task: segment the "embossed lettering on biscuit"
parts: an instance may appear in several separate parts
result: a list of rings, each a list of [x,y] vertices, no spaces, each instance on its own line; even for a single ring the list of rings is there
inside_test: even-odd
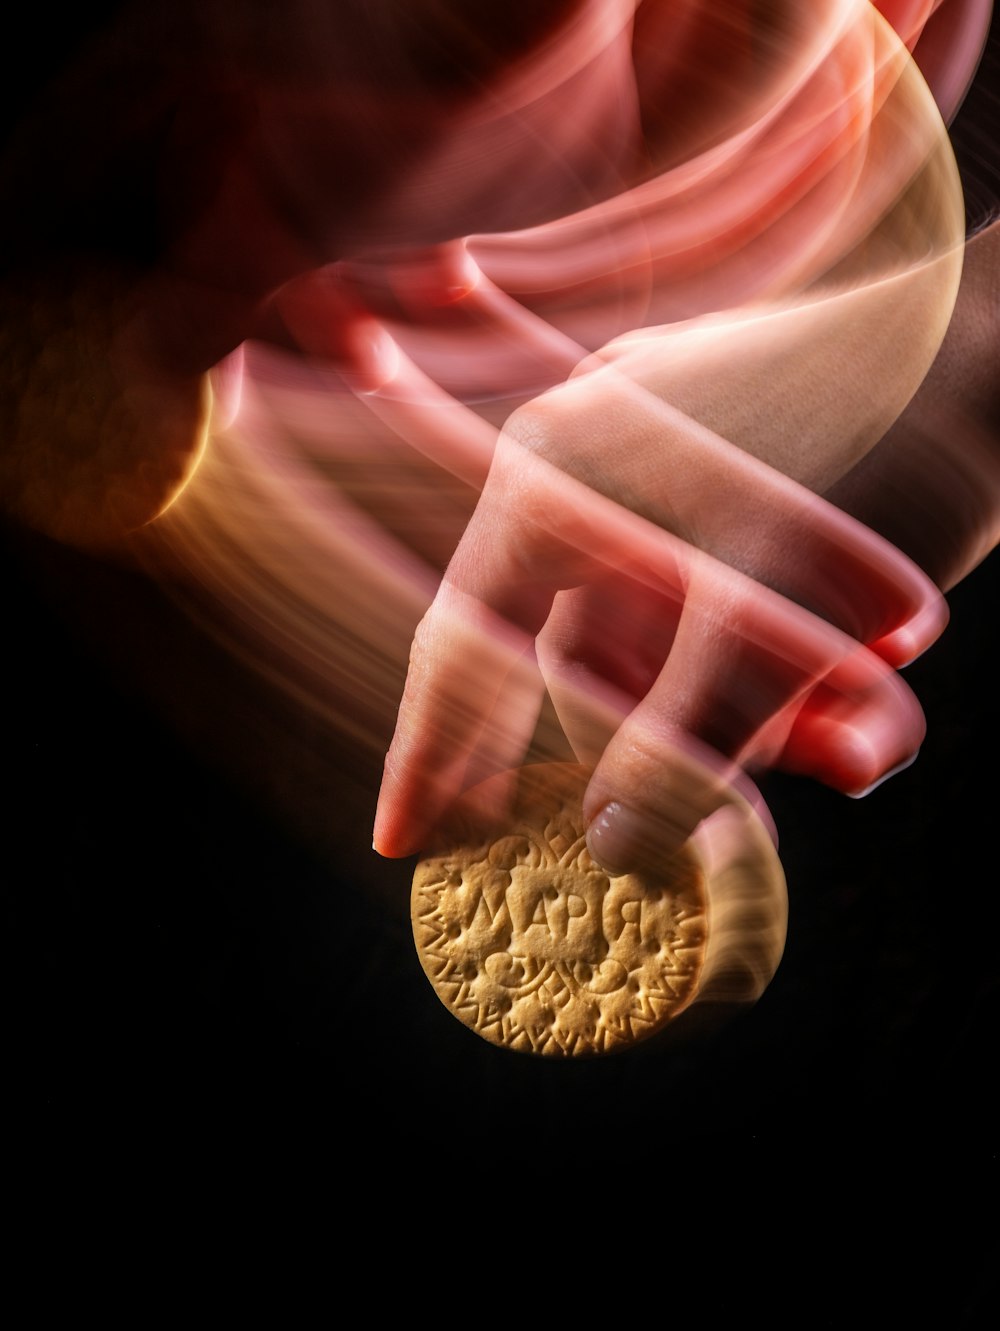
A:
[[[703,876],[694,856],[686,852],[664,863],[658,874],[609,876],[595,865],[586,848],[580,807],[586,772],[569,763],[526,768],[505,829],[485,828],[471,816],[455,821],[447,838],[420,861],[415,872],[412,899],[414,935],[422,964],[443,1003],[462,1021],[486,1039],[515,1050],[550,1055],[591,1055],[622,1049],[659,1031],[694,999],[704,958],[707,927]]]

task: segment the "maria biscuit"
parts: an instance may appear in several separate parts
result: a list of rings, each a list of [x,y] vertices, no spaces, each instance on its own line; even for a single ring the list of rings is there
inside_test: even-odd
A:
[[[506,777],[504,811],[499,820],[482,812],[485,797],[496,805],[504,777],[472,792],[416,867],[410,912],[419,959],[442,1003],[481,1037],[512,1050],[555,1056],[597,1055],[625,1049],[659,1032],[694,1000],[704,965],[708,927],[705,873],[690,849],[665,860],[656,873],[608,875],[595,864],[586,848],[581,803],[589,772],[576,764],[540,764]]]

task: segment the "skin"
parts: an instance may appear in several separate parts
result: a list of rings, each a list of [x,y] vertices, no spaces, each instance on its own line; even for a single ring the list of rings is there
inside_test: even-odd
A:
[[[818,498],[873,449],[929,371],[950,318],[960,265],[960,227],[954,213],[941,223],[939,262],[847,288],[828,278],[818,298],[772,304],[750,317],[644,331],[619,339],[579,366],[567,385],[517,411],[504,427],[480,503],[414,641],[409,675],[382,787],[374,844],[386,854],[410,854],[472,775],[517,762],[525,746],[532,649],[574,750],[596,768],[583,804],[591,853],[611,871],[631,870],[670,851],[737,788],[754,800],[744,773],[772,765],[804,773],[857,797],[912,761],[925,733],[919,706],[894,670],[930,646],[947,615],[936,588],[906,558]],[[817,407],[816,377],[828,386],[853,386],[827,410]],[[956,191],[943,161],[933,195]]]
[[[996,493],[986,443],[972,447],[940,505],[940,540],[917,519],[925,456],[938,456],[926,395],[954,377],[936,361],[961,268],[953,217],[935,222],[938,261],[906,277],[907,202],[889,239],[902,299],[877,282],[859,293],[851,251],[825,259],[793,291],[768,292],[768,330],[736,317],[694,366],[688,349],[702,337],[637,336],[581,350],[566,385],[516,409],[502,428],[482,496],[417,636],[378,808],[376,847],[388,856],[409,855],[462,786],[523,754],[543,680],[578,755],[597,766],[586,803],[593,853],[613,868],[630,867],[678,842],[736,786],[755,798],[744,772],[778,764],[856,794],[912,758],[923,734],[919,707],[894,671],[938,635],[946,617],[933,581],[946,585],[991,545]],[[754,96],[752,82],[728,79],[704,91],[703,115],[678,116],[691,51],[715,50],[716,33],[698,32],[698,6],[642,5],[636,17],[637,100],[649,134],[633,144],[615,108],[614,73],[630,46],[628,30],[595,46],[594,95],[566,150],[577,167],[557,195],[503,212],[509,174],[526,160],[519,144],[485,176],[445,170],[451,153],[474,152],[479,89],[545,55],[545,41],[595,6],[567,1],[534,8],[536,19],[513,28],[508,7],[498,7],[489,42],[461,27],[456,46],[414,45],[406,7],[391,7],[377,42],[358,7],[341,7],[335,27],[323,7],[299,0],[278,35],[267,27],[265,6],[218,3],[178,8],[160,33],[129,5],[35,99],[7,144],[0,173],[9,200],[6,249],[21,265],[7,274],[21,302],[61,322],[65,285],[87,291],[82,341],[96,340],[115,381],[138,393],[111,487],[104,427],[85,419],[74,432],[48,422],[44,437],[76,455],[96,438],[87,509],[59,490],[64,459],[38,468],[39,435],[7,431],[3,486],[11,516],[61,539],[98,545],[156,515],[171,489],[144,497],[134,482],[151,460],[177,455],[169,475],[197,460],[206,375],[249,337],[290,337],[351,368],[368,314],[326,287],[318,301],[312,273],[324,263],[398,258],[473,231],[535,226],[614,194],[716,144]],[[993,248],[984,246],[959,294],[959,317],[942,354],[963,367],[973,401],[994,347]],[[794,371],[820,363],[824,382],[864,382],[878,407],[844,431],[842,414],[808,410]],[[861,324],[887,348],[910,338],[885,395]],[[106,203],[124,166],[140,163],[139,188],[123,220]],[[160,75],[136,98],[125,74],[156,50]],[[753,68],[740,5],[733,3],[733,59]],[[969,526],[961,488],[989,474],[985,500]],[[38,187],[38,162],[68,123],[73,131]],[[419,182],[428,170],[449,182],[450,195],[428,199]],[[665,38],[680,28],[680,7],[693,27],[690,48],[674,48]],[[762,401],[753,384],[776,377],[783,391]],[[448,27],[461,5],[443,6],[433,20]],[[653,95],[672,70],[674,102]],[[789,12],[777,3],[767,11],[779,31]],[[133,116],[120,116],[119,86],[129,92]],[[672,441],[671,471],[663,470],[663,431]],[[125,515],[113,495],[140,496]],[[915,565],[868,527],[915,554]],[[175,422],[151,439],[147,421]],[[930,369],[923,395],[899,415]],[[74,170],[86,159],[88,186]]]

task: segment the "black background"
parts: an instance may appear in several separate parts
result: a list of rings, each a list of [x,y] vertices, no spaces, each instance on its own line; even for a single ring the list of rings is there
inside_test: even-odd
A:
[[[187,629],[151,584],[18,536],[6,542],[7,681],[5,832],[6,1099],[14,1157],[49,1194],[82,1166],[96,1171],[102,1195],[137,1175],[159,1202],[179,1170],[197,1193],[226,1161],[247,1186],[270,1167],[310,1180],[331,1170],[336,1205],[353,1212],[359,1194],[406,1198],[420,1216],[451,1212],[454,1195],[527,1189],[538,1207],[565,1175],[588,1194],[608,1176],[654,1208],[675,1192],[720,1203],[741,1246],[752,1239],[764,1202],[785,1229],[849,1221],[847,1267],[822,1244],[813,1252],[821,1282],[838,1273],[824,1308],[850,1308],[857,1292],[947,1309],[949,1326],[989,1325],[995,1305],[1000,969],[995,768],[998,563],[990,560],[951,593],[952,621],[941,642],[906,672],[927,713],[930,734],[916,764],[858,803],[800,779],[771,777],[763,788],[779,828],[790,901],[788,944],[778,973],[759,1003],[699,1043],[565,1066],[497,1050],[460,1026],[440,1004],[419,968],[408,926],[409,861],[381,865],[384,890],[373,891],[295,835],[218,762],[180,738],[140,687],[76,624],[123,607],[122,636],[149,633],[138,608],[173,634],[180,682]],[[231,665],[193,648],[205,696],[232,688]],[[904,1246],[906,1270],[887,1265],[885,1227]],[[788,1170],[807,1191],[801,1215],[787,1202]],[[913,1204],[883,1179],[900,1167]],[[735,1179],[750,1169],[753,1192]]]
[[[456,1089],[512,1111],[541,1097],[584,1094],[587,1114],[628,1113],[634,1095],[693,1132],[772,1136],[819,1121],[900,1131],[948,1121],[989,1160],[1000,1146],[994,1067],[1000,1019],[996,785],[991,748],[996,736],[997,564],[990,560],[951,593],[952,620],[942,640],[905,673],[927,713],[929,735],[916,763],[862,801],[850,801],[802,779],[771,776],[763,787],[777,824],[790,901],[788,945],[777,977],[756,1007],[694,1052],[566,1069],[500,1053],[465,1031],[440,1007],[418,966],[408,929],[409,862],[377,862],[384,892],[349,878],[214,760],[175,735],[159,707],[51,603],[53,568],[79,608],[128,607],[121,634],[135,634],[139,601],[173,632],[178,687],[183,687],[186,643],[196,637],[153,586],[120,571],[94,571],[74,555],[39,551],[19,540],[7,546],[7,696],[8,974],[18,978],[7,1014],[32,1073],[15,1092],[38,1112],[69,1118],[95,1098],[129,1087],[140,1114],[162,1096],[225,1096],[249,1077],[264,1097],[337,1097],[345,1090],[399,1102],[415,1117],[437,1113]],[[201,654],[196,659],[205,693],[233,688],[234,669],[224,657]]]
[[[231,685],[232,664],[207,649],[156,588],[142,579],[8,529],[2,541],[5,643],[5,1064],[13,1157],[40,1173],[54,1161],[97,1161],[107,1178],[160,1163],[272,1158],[340,1158],[345,1179],[363,1158],[383,1189],[415,1170],[424,1194],[462,1194],[485,1180],[518,1192],[531,1172],[531,1210],[539,1207],[556,1160],[590,1160],[575,1176],[621,1170],[668,1199],[670,1174],[680,1164],[799,1168],[823,1198],[839,1197],[851,1215],[847,1291],[881,1269],[874,1233],[885,1202],[872,1161],[901,1163],[915,1190],[946,1184],[956,1204],[911,1215],[935,1260],[933,1273],[900,1281],[918,1300],[950,1290],[951,1326],[987,1324],[994,1286],[1000,1111],[995,1085],[1000,1016],[1000,929],[996,760],[998,563],[991,558],[949,595],[953,618],[941,642],[905,672],[927,715],[929,736],[916,764],[858,803],[796,778],[769,777],[763,789],[778,826],[790,900],[788,945],[778,974],[759,1003],[700,1045],[566,1066],[502,1053],[466,1031],[442,1009],[419,969],[408,927],[409,863],[381,865],[384,890],[372,892],[280,820],[203,747],[177,732],[114,642],[143,638],[147,618],[177,654],[178,689],[196,672],[208,706]],[[760,1196],[732,1211],[748,1227]]]

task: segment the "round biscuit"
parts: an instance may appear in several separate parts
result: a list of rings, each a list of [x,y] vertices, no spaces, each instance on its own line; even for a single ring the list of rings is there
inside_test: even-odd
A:
[[[439,998],[454,1015],[484,1039],[512,1050],[557,1057],[598,1055],[623,1050],[660,1032],[694,1001],[703,972],[708,931],[708,898],[704,868],[690,846],[663,861],[655,873],[607,875],[587,851],[581,804],[590,771],[573,763],[532,765],[491,779],[465,796],[414,870],[410,912],[419,959]]]

